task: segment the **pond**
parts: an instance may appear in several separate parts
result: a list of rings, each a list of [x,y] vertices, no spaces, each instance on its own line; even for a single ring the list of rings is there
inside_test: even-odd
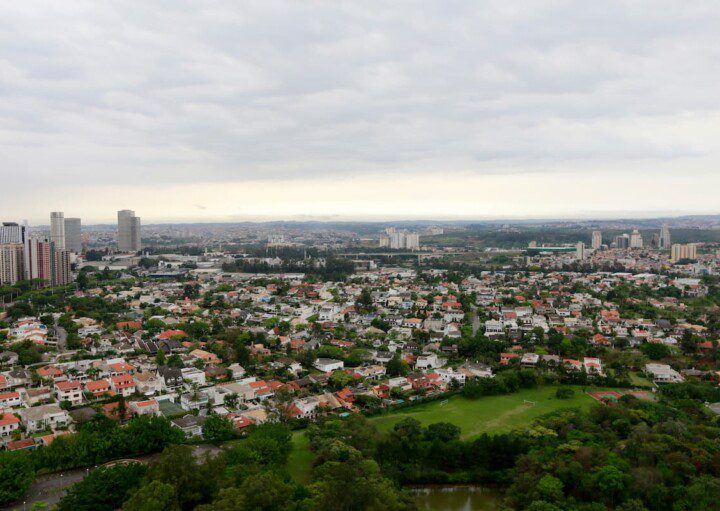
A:
[[[439,486],[439,485],[416,488],[410,490],[417,495],[418,506],[420,510],[437,511],[496,511],[500,509],[500,505],[503,497],[501,492],[497,489],[489,487],[470,485]]]

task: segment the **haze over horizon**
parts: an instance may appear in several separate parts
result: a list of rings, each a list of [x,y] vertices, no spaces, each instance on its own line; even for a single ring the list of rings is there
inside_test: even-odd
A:
[[[720,165],[720,31],[720,10],[713,1],[608,2],[591,4],[562,1],[499,2],[302,3],[278,1],[242,3],[221,0],[199,4],[159,1],[120,4],[84,1],[65,3],[17,2],[4,6],[0,24],[0,135],[1,167],[0,220],[28,220],[34,224],[47,224],[50,210],[81,217],[86,224],[115,222],[117,209],[134,209],[145,223],[323,219],[340,220],[654,217],[719,213]]]

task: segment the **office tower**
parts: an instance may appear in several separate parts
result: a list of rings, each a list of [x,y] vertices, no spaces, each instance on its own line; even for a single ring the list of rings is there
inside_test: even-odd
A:
[[[630,238],[629,247],[632,248],[643,248],[643,241],[642,236],[637,229],[634,229],[632,233],[630,234]]]
[[[659,248],[668,249],[672,247],[669,228],[667,224],[662,224],[660,232],[659,244]]]
[[[616,248],[621,249],[625,249],[629,247],[629,237],[627,234],[623,234],[615,237],[613,242]]]
[[[393,232],[389,233],[389,248],[394,249],[399,249],[404,248],[405,241],[405,237],[404,233],[400,232],[395,232],[393,228]]]
[[[0,226],[0,244],[9,244],[24,243],[27,232],[25,227],[14,222],[3,222]]]
[[[64,212],[51,212],[51,232],[50,241],[52,241],[58,249],[65,249],[65,227]]]
[[[688,244],[673,244],[671,247],[671,261],[676,262],[685,259],[693,260],[697,258],[697,245],[693,243]]]
[[[118,250],[122,252],[136,252],[141,250],[141,229],[140,218],[135,216],[134,210],[122,210],[118,212]]]
[[[576,250],[575,255],[576,259],[581,260],[585,259],[585,244],[582,242],[578,242],[576,245]]]
[[[81,222],[81,218],[65,218],[64,222],[65,236],[65,249],[77,254],[82,254]]]
[[[2,243],[0,246],[0,285],[12,285],[24,279],[24,260],[23,253],[24,247],[22,243]]]
[[[602,235],[601,231],[597,230],[596,230],[592,232],[592,236],[591,247],[593,250],[597,250],[601,248],[602,244]]]

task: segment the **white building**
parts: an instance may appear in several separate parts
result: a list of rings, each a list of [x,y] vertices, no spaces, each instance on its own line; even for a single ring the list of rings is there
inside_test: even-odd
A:
[[[679,383],[684,381],[683,377],[676,371],[666,364],[648,363],[645,367],[646,373],[652,378],[655,383]]]
[[[313,366],[317,369],[323,372],[329,372],[340,369],[343,369],[344,365],[343,361],[333,359],[323,358],[319,358],[314,362]]]

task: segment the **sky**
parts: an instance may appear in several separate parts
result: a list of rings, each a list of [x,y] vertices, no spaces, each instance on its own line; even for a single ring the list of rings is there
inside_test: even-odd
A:
[[[191,1],[178,0],[38,2],[0,2],[0,219],[48,223],[50,210],[81,217],[85,223],[115,222],[117,209],[133,209],[145,222],[266,220],[271,219],[367,220],[396,219],[575,218],[720,212],[720,10],[716,1],[432,1]]]

